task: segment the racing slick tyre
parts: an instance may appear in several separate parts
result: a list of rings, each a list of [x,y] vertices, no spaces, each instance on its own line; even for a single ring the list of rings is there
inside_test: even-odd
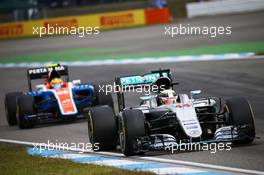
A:
[[[226,100],[226,109],[229,114],[229,118],[230,124],[235,126],[239,127],[239,137],[240,137],[243,139],[241,140],[232,142],[235,144],[245,143],[249,143],[253,142],[255,135],[255,128],[254,115],[251,107],[249,103],[245,98],[239,97],[233,97]]]
[[[5,110],[7,121],[10,127],[11,126],[18,124],[17,123],[16,115],[17,109],[17,104],[16,106],[17,97],[23,93],[21,92],[10,92],[12,93],[7,93],[5,96]]]
[[[108,106],[95,106],[97,107],[92,107],[88,112],[88,133],[91,144],[94,151],[108,151],[113,150],[116,148],[117,144],[117,126],[114,113],[112,108]]]
[[[126,109],[128,110],[124,110],[122,115],[120,117],[120,144],[122,153],[126,156],[132,156],[137,154],[141,154],[143,152],[137,152],[136,148],[137,148],[136,142],[136,138],[145,136],[146,135],[145,130],[145,117],[142,111],[137,109]]]
[[[110,93],[106,94],[107,93],[102,90],[101,91],[99,85],[93,85],[94,87],[95,99],[93,104],[94,106],[101,105],[107,105],[111,107],[113,108],[111,109],[114,109],[114,105],[112,95]]]
[[[18,96],[17,101],[17,120],[19,128],[24,129],[29,128],[33,128],[34,126],[34,119],[30,119],[26,116],[34,114],[34,99],[30,96],[23,94],[22,95]]]

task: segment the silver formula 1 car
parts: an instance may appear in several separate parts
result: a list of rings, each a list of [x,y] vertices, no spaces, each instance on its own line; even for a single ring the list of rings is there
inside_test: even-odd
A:
[[[130,156],[143,153],[147,151],[160,150],[165,149],[167,146],[179,143],[200,143],[221,142],[244,143],[249,143],[253,141],[255,137],[255,132],[254,117],[251,106],[247,100],[241,97],[232,97],[225,100],[217,97],[197,98],[201,91],[199,90],[191,91],[190,95],[177,93],[173,89],[173,85],[178,84],[172,82],[170,70],[159,70],[143,75],[117,77],[115,83],[121,86],[121,91],[117,93],[119,112],[115,115],[111,107],[107,106],[98,106],[90,109],[88,113],[88,130],[91,143],[99,143],[100,150],[108,150],[115,149],[118,144],[123,154]],[[150,84],[150,88],[154,85],[158,86],[158,91],[142,97],[140,105],[135,107],[125,107],[124,90],[131,87],[137,88]]]

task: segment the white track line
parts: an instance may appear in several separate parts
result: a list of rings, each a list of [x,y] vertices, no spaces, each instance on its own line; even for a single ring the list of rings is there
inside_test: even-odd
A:
[[[193,173],[191,174],[197,173],[201,173],[206,171],[196,169],[192,169],[183,167],[172,167],[170,168],[162,168],[148,169],[148,171],[156,173],[161,175],[166,174],[184,174]]]
[[[154,157],[139,157],[139,159],[148,160],[156,161],[158,162],[165,163],[178,164],[188,166],[193,166],[203,168],[219,170],[223,171],[234,172],[239,173],[252,174],[264,175],[264,171],[251,170],[238,168],[229,167],[216,165],[201,163],[185,161],[177,160],[166,159]]]
[[[111,160],[99,160],[101,161],[96,161],[92,163],[94,164],[101,165],[112,166],[116,166],[125,165],[130,164],[128,165],[143,163],[143,162],[134,161],[126,160],[113,160],[115,161]]]
[[[116,60],[112,59],[108,60],[104,60],[78,61],[59,61],[59,63],[63,65],[78,66],[93,66],[110,65],[114,65],[135,64],[140,64],[155,63],[159,63],[164,62],[162,63],[171,62],[183,62],[204,61],[231,60],[252,59],[259,59],[264,57],[262,56],[258,56],[251,52],[247,52],[249,53],[229,53],[225,54],[205,55],[194,55],[196,56],[191,55],[181,56],[159,57],[146,57],[140,58],[134,59],[136,58],[131,58]],[[46,66],[46,65],[54,63],[55,62],[23,62],[19,63],[0,63],[0,68],[6,68],[23,67],[21,68],[29,67],[33,67]]]
[[[88,155],[80,154],[64,154],[60,155],[52,155],[47,157],[52,158],[56,158],[67,159],[80,158],[89,157]],[[89,156],[91,157],[93,156]]]
[[[175,164],[189,166],[193,166],[197,167],[210,169],[224,171],[239,173],[251,174],[264,175],[264,171],[251,170],[238,168],[229,167],[216,165],[208,164],[193,162],[177,160],[166,159],[162,158],[152,157],[146,157],[134,156],[130,158],[135,158],[143,160],[159,162],[164,163]],[[76,149],[68,149],[64,151],[67,151],[82,152],[99,154],[102,155],[116,156],[120,157],[124,157],[124,155],[123,154],[107,152],[94,152],[90,150]],[[24,145],[31,146],[39,145],[40,143],[23,141],[6,139],[0,139],[0,142],[11,143]],[[61,150],[66,147],[55,146],[52,146],[53,149]],[[47,147],[48,145],[46,144],[41,144],[42,145]]]

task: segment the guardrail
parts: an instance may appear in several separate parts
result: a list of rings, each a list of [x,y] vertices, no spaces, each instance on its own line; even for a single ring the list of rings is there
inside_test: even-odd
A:
[[[105,13],[85,15],[73,16],[46,19],[42,20],[36,20],[21,22],[6,23],[0,24],[0,39],[6,39],[24,37],[34,37],[34,29],[36,28],[47,29],[50,25],[55,29],[59,27],[68,28],[88,27],[92,28],[96,28],[100,30],[119,28],[133,27],[138,26],[155,24],[164,23],[168,23],[170,20],[170,16],[169,11],[166,7],[161,9],[142,9],[122,11],[109,13]]]

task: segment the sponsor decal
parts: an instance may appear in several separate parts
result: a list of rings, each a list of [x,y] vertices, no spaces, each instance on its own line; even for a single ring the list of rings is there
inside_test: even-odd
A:
[[[78,23],[77,19],[73,18],[73,19],[62,20],[46,21],[44,23],[44,27],[48,28],[48,26],[51,27],[55,28],[60,27],[64,27],[69,28],[74,27],[74,28],[78,27]]]
[[[21,24],[12,24],[8,25],[0,26],[0,37],[6,37],[15,36],[22,35],[23,33],[23,25]]]
[[[178,104],[177,103],[176,108],[182,108],[187,107],[187,108],[192,106],[189,104]]]
[[[57,95],[58,99],[58,101],[62,109],[63,113],[67,114],[68,113],[74,113],[75,111],[75,106],[74,102],[71,97],[70,94],[70,89],[68,88],[63,88],[59,89],[56,89],[54,90]]]
[[[0,24],[0,39],[8,38],[21,37],[32,36],[36,36],[40,37],[48,35],[75,35],[79,37],[84,37],[84,35],[95,34],[99,34],[100,32],[99,30],[114,28],[143,25],[146,24],[144,9],[140,9],[136,10],[133,10],[117,12],[84,15],[63,17],[40,20],[25,21],[17,23],[15,22],[10,23]]]
[[[123,86],[128,85],[145,84],[154,83],[159,77],[160,79],[160,74],[158,73],[150,73],[152,74],[147,74],[143,76],[138,76],[138,75],[126,77],[123,77],[120,79],[122,87]],[[162,73],[163,78],[164,77],[168,77],[169,75],[166,73]]]
[[[101,16],[100,19],[100,25],[103,27],[122,26],[120,25],[134,24],[135,20],[134,18],[134,14],[132,13],[125,13],[127,14],[114,15],[108,16],[110,15],[106,16]]]
[[[29,69],[28,72],[30,75],[33,74],[39,74],[48,72],[52,71],[53,68],[51,67],[45,68],[47,67],[43,67],[41,68]],[[56,71],[61,71],[65,70],[64,66],[58,66],[56,67],[55,68]]]

